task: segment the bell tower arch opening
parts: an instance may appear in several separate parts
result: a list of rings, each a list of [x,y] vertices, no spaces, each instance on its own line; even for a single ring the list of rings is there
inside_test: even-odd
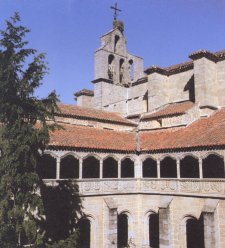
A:
[[[120,37],[117,35],[115,35],[114,42],[114,53],[117,53],[118,52],[119,44]]]

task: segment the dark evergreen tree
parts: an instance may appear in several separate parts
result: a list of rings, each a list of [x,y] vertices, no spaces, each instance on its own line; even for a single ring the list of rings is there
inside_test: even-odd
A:
[[[41,84],[43,78],[47,71],[46,63],[44,54],[37,54],[36,50],[27,48],[27,43],[24,39],[29,30],[20,25],[20,18],[17,12],[10,20],[6,22],[6,29],[1,31],[0,48],[0,113],[1,133],[0,183],[0,247],[8,248],[21,247],[25,244],[34,244],[34,247],[43,247],[43,239],[44,233],[39,225],[43,212],[43,205],[41,197],[39,193],[41,182],[36,172],[37,161],[40,155],[40,151],[44,150],[49,140],[49,130],[56,126],[49,124],[49,120],[54,120],[54,112],[57,111],[57,99],[56,95],[53,91],[47,98],[39,99],[34,95],[35,91]]]

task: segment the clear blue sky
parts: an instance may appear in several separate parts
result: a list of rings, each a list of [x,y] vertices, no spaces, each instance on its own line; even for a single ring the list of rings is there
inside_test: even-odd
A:
[[[46,96],[51,90],[55,89],[59,95],[62,102],[67,103],[75,103],[73,93],[84,88],[93,89],[92,81],[94,77],[94,52],[100,45],[100,36],[109,31],[112,27],[113,14],[110,8],[115,2],[111,0],[0,0],[0,29],[4,28],[4,20],[12,16],[15,11],[19,11],[23,24],[32,30],[27,38],[30,43],[30,47],[35,48],[40,52],[45,52],[49,63],[50,73],[46,77],[41,88],[38,91],[39,97]],[[206,49],[212,51],[216,51],[225,49],[225,0],[117,0],[118,6],[123,10],[118,19],[124,20],[125,26],[125,34],[127,38],[129,52],[135,54],[144,58],[146,68],[152,65],[167,66],[188,60],[188,55],[194,51],[201,49]]]

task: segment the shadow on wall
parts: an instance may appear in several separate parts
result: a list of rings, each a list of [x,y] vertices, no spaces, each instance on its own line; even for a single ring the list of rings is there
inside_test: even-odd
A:
[[[76,223],[80,216],[83,216],[82,209],[82,204],[81,199],[79,196],[79,188],[77,184],[73,181],[69,180],[58,181],[58,185],[54,187],[50,186],[43,185],[41,189],[41,193],[43,200],[44,209],[46,218],[45,224],[46,236],[46,241],[51,243],[52,242],[56,242],[60,240],[65,240],[75,231],[76,227]]]

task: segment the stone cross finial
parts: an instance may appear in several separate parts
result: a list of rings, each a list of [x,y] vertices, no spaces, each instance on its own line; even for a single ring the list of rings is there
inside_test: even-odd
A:
[[[123,11],[117,8],[117,3],[115,3],[115,6],[111,6],[111,9],[115,10],[114,11],[114,20],[116,20],[118,15],[117,11],[121,11],[119,12]]]

